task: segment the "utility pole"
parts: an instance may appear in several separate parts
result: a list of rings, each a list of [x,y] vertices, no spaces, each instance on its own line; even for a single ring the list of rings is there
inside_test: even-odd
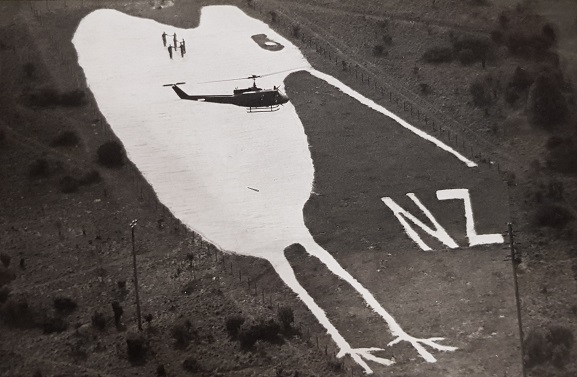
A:
[[[522,376],[526,377],[526,372],[524,360],[524,335],[522,323],[521,306],[520,301],[518,284],[517,277],[517,265],[521,262],[521,258],[517,255],[514,244],[513,231],[512,227],[512,223],[509,222],[508,225],[509,245],[510,249],[513,272],[514,286],[515,296],[519,330],[521,355]]]
[[[142,331],[141,313],[139,296],[138,285],[137,268],[136,261],[136,257],[135,244],[134,231],[137,224],[137,220],[135,219],[130,223],[131,231],[132,249],[133,259],[134,281],[135,288],[136,304],[138,327],[139,330]]]

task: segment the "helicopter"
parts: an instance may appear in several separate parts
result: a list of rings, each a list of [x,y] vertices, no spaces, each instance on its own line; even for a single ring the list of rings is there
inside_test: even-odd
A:
[[[289,101],[288,96],[280,91],[279,87],[275,86],[271,89],[264,89],[257,87],[255,79],[269,75],[258,76],[254,74],[248,77],[235,79],[204,82],[203,83],[221,82],[250,79],[253,79],[253,85],[247,88],[234,90],[232,95],[189,95],[177,86],[184,84],[186,82],[180,82],[172,84],[168,84],[162,85],[166,87],[170,86],[181,99],[206,102],[229,104],[247,108],[249,113],[258,112],[270,112],[279,110],[279,106]]]

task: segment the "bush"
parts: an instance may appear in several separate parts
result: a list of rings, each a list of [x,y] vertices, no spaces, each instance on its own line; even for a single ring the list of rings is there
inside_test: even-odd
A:
[[[464,49],[458,52],[458,59],[462,65],[469,65],[473,63],[476,59],[474,54],[472,50],[468,49]]]
[[[547,227],[557,229],[559,230],[564,228],[570,221],[574,220],[574,216],[565,208],[555,204],[543,204],[537,208],[534,214],[534,222],[536,226],[543,227]]]
[[[294,321],[294,314],[292,308],[284,306],[280,308],[279,309],[277,315],[280,322],[284,329],[289,329]]]
[[[101,181],[101,177],[99,172],[98,171],[93,169],[81,176],[81,178],[77,182],[81,185],[89,185],[100,182]]]
[[[454,51],[458,53],[464,50],[470,50],[474,59],[479,61],[484,60],[488,53],[490,45],[490,40],[487,38],[468,35],[462,35],[452,39]]]
[[[241,348],[246,349],[250,348],[259,340],[270,342],[274,342],[280,340],[279,337],[280,328],[279,324],[272,320],[266,321],[260,319],[257,323],[251,322],[246,322],[242,325],[238,334],[238,339],[240,342]]]
[[[68,92],[60,93],[55,89],[51,87],[47,87],[38,90],[28,95],[27,102],[28,105],[34,107],[54,107],[58,106],[71,107],[78,107],[84,105],[86,102],[84,90],[73,90]]]
[[[117,327],[121,325],[121,320],[123,313],[123,309],[121,305],[116,301],[115,301],[111,303],[114,315],[115,323]]]
[[[0,317],[8,324],[17,327],[25,328],[30,327],[34,327],[36,324],[36,319],[34,314],[27,301],[23,299],[8,298],[2,307],[0,311]]]
[[[79,144],[79,140],[76,134],[72,131],[63,131],[52,141],[50,145],[52,146],[61,147],[71,147],[76,146]]]
[[[68,325],[62,318],[58,317],[50,317],[46,319],[45,319],[42,325],[43,332],[46,334],[57,333],[63,332],[63,331],[67,330],[68,326]]]
[[[548,141],[546,146],[548,151],[547,160],[547,166],[553,170],[566,174],[577,174],[577,146],[571,138],[567,138],[552,136]]]
[[[188,357],[183,361],[182,365],[183,369],[189,372],[194,373],[200,372],[203,371],[202,367],[196,359],[192,357]]]
[[[8,268],[10,266],[11,258],[8,254],[2,253],[0,253],[0,260],[4,266],[4,267]]]
[[[442,63],[451,62],[453,59],[453,50],[449,47],[432,47],[423,54],[422,58],[425,62],[432,63]]]
[[[0,287],[1,287],[8,284],[13,280],[17,277],[16,276],[14,272],[10,269],[0,266]]]
[[[64,193],[73,193],[78,191],[79,186],[79,182],[76,178],[69,176],[64,176],[60,181],[59,183],[61,192]]]
[[[103,313],[97,311],[92,315],[91,320],[92,326],[96,328],[101,331],[104,331],[106,326],[106,319]]]
[[[47,160],[43,158],[41,158],[36,160],[32,163],[31,164],[29,168],[29,176],[34,178],[41,177],[46,177],[48,176],[50,172],[49,165]]]
[[[10,295],[11,290],[10,289],[8,286],[3,286],[1,287],[0,288],[0,304],[4,304],[8,299]]]
[[[77,303],[73,300],[67,297],[56,297],[53,302],[55,308],[57,312],[64,314],[69,314],[73,312],[77,307]]]
[[[298,38],[299,38],[300,32],[300,25],[293,25],[292,28],[292,33],[293,37]]]
[[[570,361],[570,355],[574,342],[574,336],[570,330],[561,326],[552,326],[545,330],[531,330],[528,334],[524,341],[525,351],[525,365],[530,368],[550,362],[557,367],[560,368]]]
[[[139,364],[144,362],[146,358],[148,347],[144,338],[142,334],[136,333],[131,333],[126,336],[127,353],[128,359],[131,363],[135,364]]]
[[[373,48],[373,56],[380,57],[378,56],[382,56],[386,54],[386,50],[385,50],[384,46],[379,44],[380,45],[375,45]]]
[[[540,73],[531,86],[529,92],[527,106],[531,117],[534,122],[550,130],[555,125],[564,121],[568,115],[568,107],[564,97],[561,91],[561,84],[557,78],[551,73]]]
[[[484,81],[480,80],[476,80],[470,84],[470,92],[472,96],[474,105],[480,107],[485,108],[489,106],[492,102],[492,97],[490,92],[490,88],[488,86]]]
[[[228,334],[232,339],[236,339],[238,335],[240,329],[245,320],[243,317],[239,316],[230,316],[232,317],[227,317],[225,321],[225,327]]]
[[[110,168],[119,167],[123,165],[124,161],[124,155],[122,146],[118,142],[114,141],[110,141],[105,143],[99,147],[97,152],[98,158],[99,163],[105,166]]]
[[[419,87],[421,91],[421,93],[425,94],[425,95],[430,93],[431,91],[430,86],[426,83],[419,83]]]
[[[277,21],[277,13],[274,11],[270,11],[269,14],[271,17],[271,21],[272,23],[276,23]]]
[[[180,324],[173,326],[171,330],[171,335],[175,340],[175,346],[178,348],[186,348],[189,344],[193,337],[193,333],[192,324],[188,320]]]

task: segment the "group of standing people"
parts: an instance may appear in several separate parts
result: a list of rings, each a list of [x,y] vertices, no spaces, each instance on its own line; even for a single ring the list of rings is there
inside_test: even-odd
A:
[[[173,50],[174,52],[178,49],[180,49],[180,53],[182,58],[186,52],[186,48],[185,41],[183,38],[181,42],[178,42],[176,32],[175,33],[171,35],[166,33],[167,32],[163,32],[162,37],[162,41],[165,48],[167,45],[167,36],[172,36],[173,38],[173,45],[171,44],[168,45],[168,51],[171,60],[173,57]]]

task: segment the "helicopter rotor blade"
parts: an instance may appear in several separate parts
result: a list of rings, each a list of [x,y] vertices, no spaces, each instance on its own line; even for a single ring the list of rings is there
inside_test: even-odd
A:
[[[299,67],[295,68],[292,68],[275,72],[269,73],[262,75],[254,75],[254,74],[248,77],[230,79],[216,80],[202,82],[196,83],[198,84],[215,83],[220,82],[237,81],[251,79],[253,80],[259,78],[266,77],[286,72],[292,71],[296,71],[301,70],[306,68],[308,67]]]
[[[164,84],[163,87],[173,86],[176,86],[186,84],[186,82],[176,82],[178,83]]]

